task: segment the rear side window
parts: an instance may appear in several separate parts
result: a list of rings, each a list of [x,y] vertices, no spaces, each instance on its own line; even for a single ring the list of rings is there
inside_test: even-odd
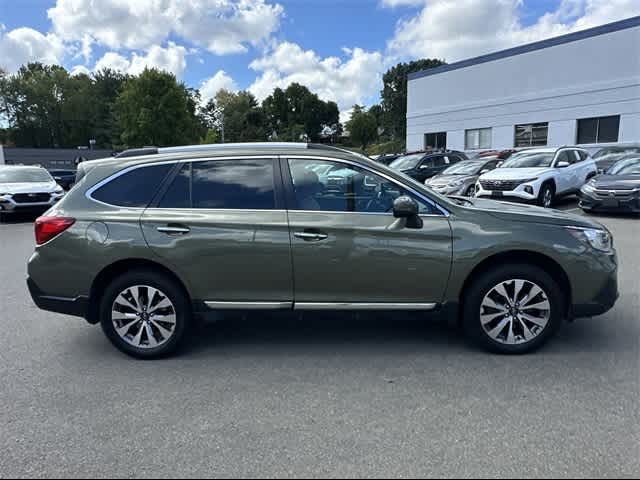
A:
[[[241,160],[218,160],[188,163],[184,165],[167,190],[158,206],[162,208],[230,209],[247,210],[260,210],[275,209],[274,167],[273,160],[267,159],[245,159]]]
[[[110,181],[93,192],[91,196],[95,200],[116,206],[140,208],[145,208],[150,203],[159,187],[173,166],[170,164],[154,165],[137,168],[121,175]]]

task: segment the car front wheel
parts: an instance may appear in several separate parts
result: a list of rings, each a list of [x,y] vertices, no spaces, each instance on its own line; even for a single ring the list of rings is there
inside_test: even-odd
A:
[[[480,275],[471,286],[464,304],[464,323],[467,334],[478,344],[486,349],[497,353],[514,354],[523,354],[537,349],[550,339],[561,324],[564,300],[561,295],[561,289],[549,274],[535,266],[523,264],[500,267]]]
[[[555,190],[551,184],[546,184],[541,187],[538,199],[538,204],[545,208],[550,208],[553,206],[555,194]]]
[[[151,270],[137,270],[125,274],[115,279],[105,290],[100,307],[100,319],[103,330],[108,338],[118,349],[131,356],[143,359],[153,359],[167,356],[174,352],[183,342],[191,322],[190,304],[181,287],[168,277]]]

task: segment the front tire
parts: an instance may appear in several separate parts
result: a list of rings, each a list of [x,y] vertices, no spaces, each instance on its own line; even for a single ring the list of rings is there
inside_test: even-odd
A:
[[[522,354],[534,351],[542,346],[557,332],[563,318],[564,304],[560,288],[550,275],[540,268],[526,264],[515,264],[496,268],[482,274],[474,280],[466,295],[463,312],[465,332],[477,344],[488,351],[504,354]]]
[[[476,188],[475,184],[473,185],[471,185],[467,190],[465,194],[466,197],[470,197],[471,198],[475,197],[477,189]]]
[[[552,208],[554,203],[555,197],[555,189],[553,185],[549,183],[545,183],[541,188],[538,199],[538,204],[545,208]]]
[[[190,303],[181,286],[167,276],[152,270],[133,270],[116,278],[106,288],[100,304],[100,320],[103,331],[115,347],[130,356],[141,359],[152,359],[165,357],[175,352],[182,344],[191,326],[191,312]]]

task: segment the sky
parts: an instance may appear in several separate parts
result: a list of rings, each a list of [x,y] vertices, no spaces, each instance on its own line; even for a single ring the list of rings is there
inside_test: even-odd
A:
[[[640,14],[640,0],[0,0],[0,67],[14,73],[21,64],[31,61],[60,64],[70,71],[87,73],[107,67],[135,74],[149,66],[169,70],[188,86],[200,89],[204,98],[211,98],[221,87],[231,90],[248,89],[261,101],[276,87],[285,87],[293,82],[304,84],[325,100],[335,100],[344,113],[354,104],[370,105],[379,101],[383,73],[397,62],[424,58],[437,58],[451,62],[607,23]]]

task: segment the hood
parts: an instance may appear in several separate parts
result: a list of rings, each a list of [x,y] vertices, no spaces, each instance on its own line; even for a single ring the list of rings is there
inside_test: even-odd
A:
[[[595,178],[593,185],[595,188],[605,190],[632,190],[636,188],[640,188],[640,175],[602,175]]]
[[[480,198],[469,198],[475,208],[481,209],[495,217],[509,221],[517,221],[544,224],[604,229],[602,225],[586,217],[554,209],[548,209],[536,206],[497,201]]]
[[[0,183],[0,193],[9,193],[13,194],[22,193],[51,193],[58,188],[57,182],[54,181],[50,182],[39,182],[17,183]]]
[[[525,180],[535,178],[546,173],[554,171],[554,169],[549,167],[541,167],[537,168],[498,168],[481,176],[481,180]]]
[[[475,181],[478,177],[478,175],[437,175],[430,178],[425,183],[429,185],[448,185],[455,182],[461,181],[465,182],[470,181]]]

